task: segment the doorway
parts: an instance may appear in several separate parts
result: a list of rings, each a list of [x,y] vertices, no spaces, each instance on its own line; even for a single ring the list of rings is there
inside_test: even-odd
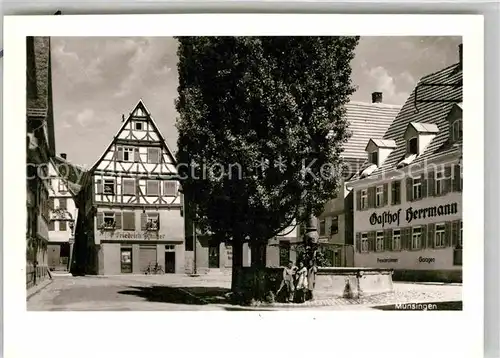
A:
[[[175,245],[165,245],[165,273],[175,273],[175,267],[176,263],[175,256]]]
[[[130,248],[122,248],[121,251],[121,273],[132,273],[132,249]]]
[[[219,268],[220,266],[220,247],[219,243],[211,243],[209,246],[209,268]]]

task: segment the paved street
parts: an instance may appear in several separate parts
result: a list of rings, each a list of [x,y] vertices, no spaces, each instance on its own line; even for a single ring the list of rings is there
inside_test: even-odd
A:
[[[183,275],[165,275],[159,276],[132,275],[130,276],[95,277],[82,277],[60,276],[55,277],[52,283],[29,299],[27,304],[28,310],[71,311],[138,311],[159,310],[163,311],[196,310],[218,310],[227,311],[252,310],[256,308],[247,308],[226,304],[223,295],[229,291],[230,283],[230,276],[212,276],[190,277]],[[347,300],[342,298],[324,299],[300,305],[278,304],[258,307],[259,310],[286,310],[290,309],[337,310],[370,309],[371,307],[402,303],[460,301],[462,289],[461,285],[440,285],[395,283],[395,293],[378,295],[357,300]],[[319,297],[324,297],[325,293],[319,293]]]

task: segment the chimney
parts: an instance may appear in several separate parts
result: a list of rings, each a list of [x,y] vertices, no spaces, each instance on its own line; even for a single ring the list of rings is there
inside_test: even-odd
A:
[[[64,159],[65,161],[67,158],[67,154],[65,153],[60,153],[60,157]]]
[[[463,46],[461,43],[458,47],[459,53],[459,63],[462,68],[463,54]]]
[[[382,103],[382,100],[383,96],[382,92],[373,92],[372,95],[372,103]]]

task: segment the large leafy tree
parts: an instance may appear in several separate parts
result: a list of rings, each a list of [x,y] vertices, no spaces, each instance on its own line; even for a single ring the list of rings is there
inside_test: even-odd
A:
[[[351,81],[351,62],[359,37],[180,37],[178,52],[179,95],[176,104],[180,117],[177,122],[179,133],[177,158],[182,178],[186,201],[196,205],[197,225],[210,232],[219,240],[230,241],[233,247],[233,289],[235,282],[235,272],[242,264],[242,245],[247,239],[253,248],[263,244],[295,222],[305,222],[310,215],[318,215],[336,190],[339,183],[342,147],[349,135],[344,106],[355,89]]]

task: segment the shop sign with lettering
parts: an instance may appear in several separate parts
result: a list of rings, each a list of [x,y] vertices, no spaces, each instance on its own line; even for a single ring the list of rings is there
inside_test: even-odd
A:
[[[142,232],[131,231],[129,232],[116,231],[112,232],[110,231],[103,234],[105,240],[145,240],[149,241],[158,240],[165,240],[165,234],[149,233],[145,234]]]
[[[455,203],[448,204],[417,209],[410,207],[405,210],[405,222],[410,223],[414,220],[423,219],[432,217],[453,215],[458,213],[458,204]],[[371,226],[379,224],[383,227],[387,224],[389,225],[394,224],[398,226],[400,225],[402,209],[397,210],[399,211],[393,212],[389,210],[379,214],[375,212],[369,218]]]

